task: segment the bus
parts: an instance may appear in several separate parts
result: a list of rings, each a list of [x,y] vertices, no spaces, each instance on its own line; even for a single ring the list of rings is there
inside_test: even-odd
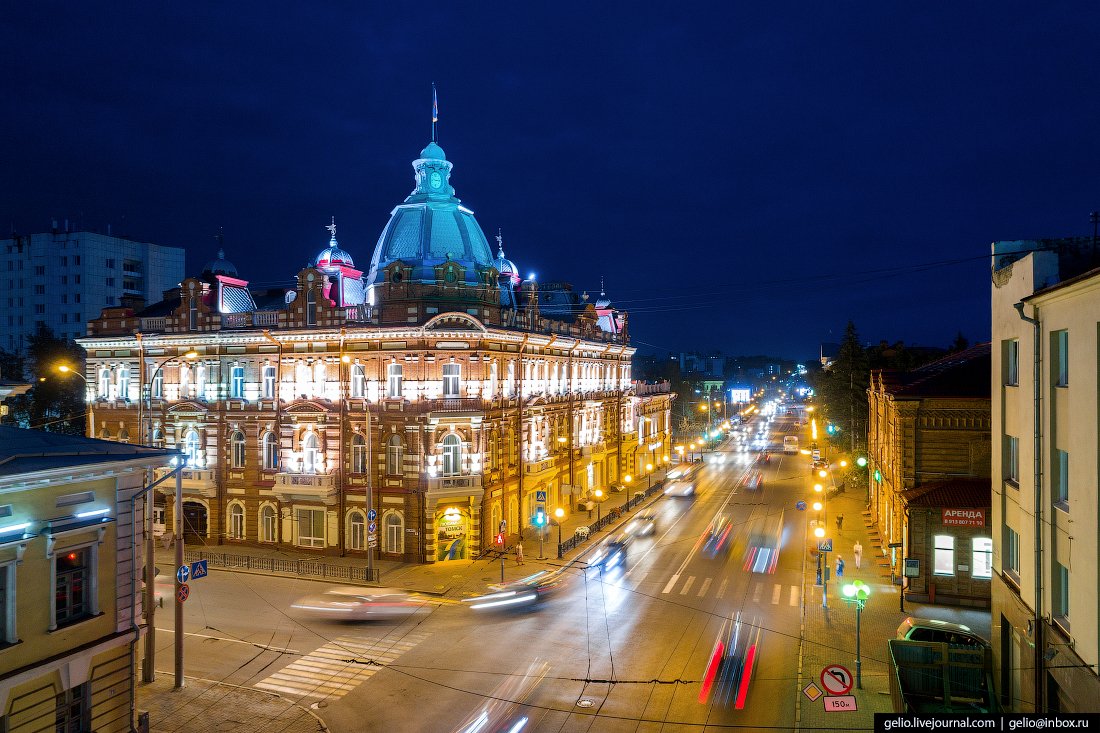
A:
[[[783,452],[786,454],[797,454],[799,451],[799,441],[797,436],[788,435],[783,438]]]

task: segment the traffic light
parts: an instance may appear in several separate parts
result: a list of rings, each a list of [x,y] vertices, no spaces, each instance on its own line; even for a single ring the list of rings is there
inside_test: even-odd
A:
[[[867,464],[867,460],[865,457],[861,456],[857,458],[856,463],[861,468],[866,466]]]
[[[547,516],[544,509],[540,508],[536,512],[534,519],[534,524],[538,527],[542,527],[546,525],[547,521]]]

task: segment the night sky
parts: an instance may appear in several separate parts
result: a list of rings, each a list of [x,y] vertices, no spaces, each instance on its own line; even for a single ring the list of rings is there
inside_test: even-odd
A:
[[[455,165],[452,183],[491,239],[501,227],[508,256],[541,280],[567,280],[595,295],[603,274],[612,301],[630,311],[634,345],[649,351],[705,349],[811,358],[853,319],[864,339],[946,346],[960,330],[973,342],[989,338],[989,245],[992,240],[1092,234],[1088,213],[1100,208],[1100,4],[1090,3],[692,3],[445,3],[151,3],[7,3],[0,25],[4,109],[0,121],[0,224],[21,233],[46,231],[52,219],[187,249],[191,274],[217,252],[216,233],[223,227],[227,257],[254,283],[285,283],[327,244],[326,224],[335,215],[340,243],[365,269],[390,211],[413,189],[411,162],[430,138],[431,82],[439,89],[439,142]]]

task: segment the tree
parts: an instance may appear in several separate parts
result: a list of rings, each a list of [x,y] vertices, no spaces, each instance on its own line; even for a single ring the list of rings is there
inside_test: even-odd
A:
[[[854,323],[849,321],[835,360],[829,368],[815,375],[814,391],[821,399],[825,419],[839,427],[841,436],[848,436],[853,450],[863,445],[866,439],[865,433],[868,410],[867,390],[870,376],[868,354],[861,344]]]
[[[57,337],[52,330],[41,324],[34,334],[27,338],[27,357],[29,373],[34,380],[26,416],[30,427],[53,432],[81,435],[85,433],[85,382],[78,375],[84,374],[85,354],[84,349],[71,340]],[[67,364],[76,374],[60,374],[55,367],[61,364]]]
[[[969,346],[969,342],[960,330],[956,336],[953,343],[949,348],[949,353],[954,353],[966,350]]]
[[[24,360],[21,355],[0,349],[0,379],[17,382],[24,379]],[[8,417],[4,421],[10,421],[22,425],[27,424],[27,417],[30,401],[28,395],[11,396],[3,402],[8,409]]]

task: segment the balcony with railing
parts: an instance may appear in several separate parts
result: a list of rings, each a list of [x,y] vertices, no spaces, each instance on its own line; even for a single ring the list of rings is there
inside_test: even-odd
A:
[[[319,500],[330,504],[336,502],[336,483],[334,474],[328,473],[301,473],[281,472],[275,474],[275,483],[272,489],[273,493],[282,501],[305,500]]]
[[[553,456],[549,456],[536,461],[528,462],[524,464],[524,473],[529,477],[535,477],[553,470],[556,464],[556,460]]]
[[[482,487],[482,474],[469,474],[467,475],[439,476],[429,476],[427,480],[428,488],[428,492],[445,492],[459,490],[480,491]]]
[[[166,317],[148,317],[141,319],[141,328],[142,332],[153,332],[164,331],[166,328]]]
[[[184,468],[181,472],[181,486],[184,494],[197,494],[207,498],[213,498],[217,496],[216,471],[211,468]],[[169,479],[159,486],[163,493],[174,493],[174,479]],[[171,473],[175,469],[164,467],[154,469],[155,478],[159,479]]]

